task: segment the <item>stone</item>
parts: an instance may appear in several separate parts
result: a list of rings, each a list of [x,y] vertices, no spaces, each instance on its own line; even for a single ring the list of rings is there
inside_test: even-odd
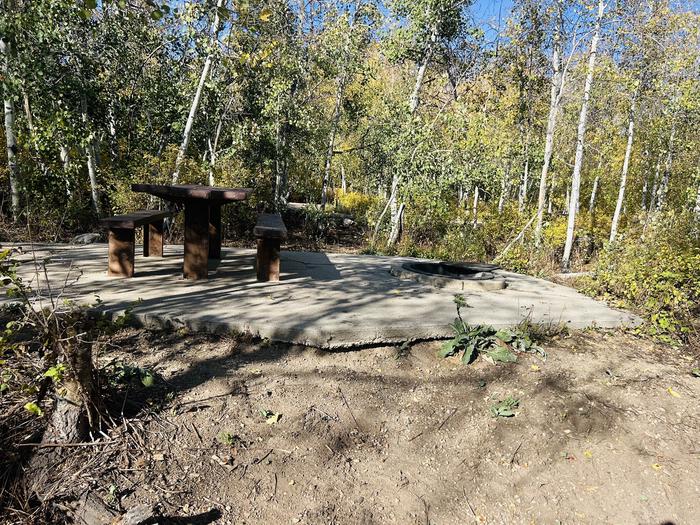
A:
[[[83,233],[85,234],[80,234],[72,238],[71,244],[80,244],[80,245],[96,243],[100,241],[102,237],[100,233]]]

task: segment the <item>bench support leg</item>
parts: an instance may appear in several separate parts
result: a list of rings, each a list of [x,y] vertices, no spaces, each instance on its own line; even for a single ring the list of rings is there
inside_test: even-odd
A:
[[[187,279],[207,279],[208,273],[209,238],[209,207],[207,203],[203,201],[188,201],[185,205],[185,232],[184,253],[183,276]]]
[[[143,228],[143,253],[144,257],[154,256],[155,257],[163,257],[163,227],[164,221],[160,220],[153,223],[144,225]]]
[[[257,280],[261,282],[273,281],[275,282],[280,280],[280,239],[269,239],[261,238],[257,240]]]
[[[215,203],[211,203],[209,209],[209,253],[208,255],[209,259],[221,259],[221,205]]]
[[[113,276],[132,277],[134,273],[135,229],[114,228],[109,230],[108,240],[109,244],[108,267],[108,275]]]

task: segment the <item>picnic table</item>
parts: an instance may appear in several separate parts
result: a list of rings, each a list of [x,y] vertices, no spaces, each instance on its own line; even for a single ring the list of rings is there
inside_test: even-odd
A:
[[[221,207],[226,204],[246,200],[253,190],[245,188],[228,188],[198,185],[169,185],[147,184],[132,184],[132,191],[147,193],[171,202],[184,205],[185,221],[185,230],[183,276],[187,279],[206,279],[208,275],[208,259],[221,259]]]

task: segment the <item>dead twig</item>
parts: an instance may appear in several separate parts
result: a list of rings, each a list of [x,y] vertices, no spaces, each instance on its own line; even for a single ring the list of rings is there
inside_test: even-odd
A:
[[[452,410],[448,415],[441,423],[437,428],[436,431],[438,431],[442,429],[443,427],[452,416],[457,412],[457,408],[456,408]]]
[[[253,464],[259,464],[263,462],[273,451],[275,449],[269,449],[269,451],[262,457],[253,461]]]
[[[479,521],[474,509],[471,504],[468,498],[466,493],[466,489],[463,488],[463,494],[468,507],[475,519],[478,524],[478,520]]]
[[[419,433],[412,437],[407,440],[409,442],[411,442],[416,439],[422,435],[423,435],[424,431],[419,432]]]
[[[338,387],[338,391],[353,420],[358,432],[362,432],[362,431],[345,397],[340,387]]]
[[[66,448],[79,447],[100,446],[104,446],[115,443],[117,442],[113,440],[111,441],[80,442],[76,443],[21,443],[16,446],[23,447],[51,448]]]
[[[278,481],[277,473],[275,471],[274,476],[274,480],[273,493],[270,497],[269,499],[271,502],[271,500],[276,498],[276,496]]]
[[[522,441],[521,440],[513,453],[510,461],[510,465],[511,469],[512,469],[516,456],[520,449],[522,445]]]

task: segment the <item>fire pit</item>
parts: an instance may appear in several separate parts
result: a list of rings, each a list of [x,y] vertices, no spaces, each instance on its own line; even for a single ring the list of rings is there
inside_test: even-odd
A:
[[[476,263],[426,262],[416,261],[396,264],[392,266],[390,273],[401,280],[411,280],[434,287],[457,291],[487,291],[500,290],[506,288],[507,284],[504,278],[493,273],[501,267],[496,265]]]

